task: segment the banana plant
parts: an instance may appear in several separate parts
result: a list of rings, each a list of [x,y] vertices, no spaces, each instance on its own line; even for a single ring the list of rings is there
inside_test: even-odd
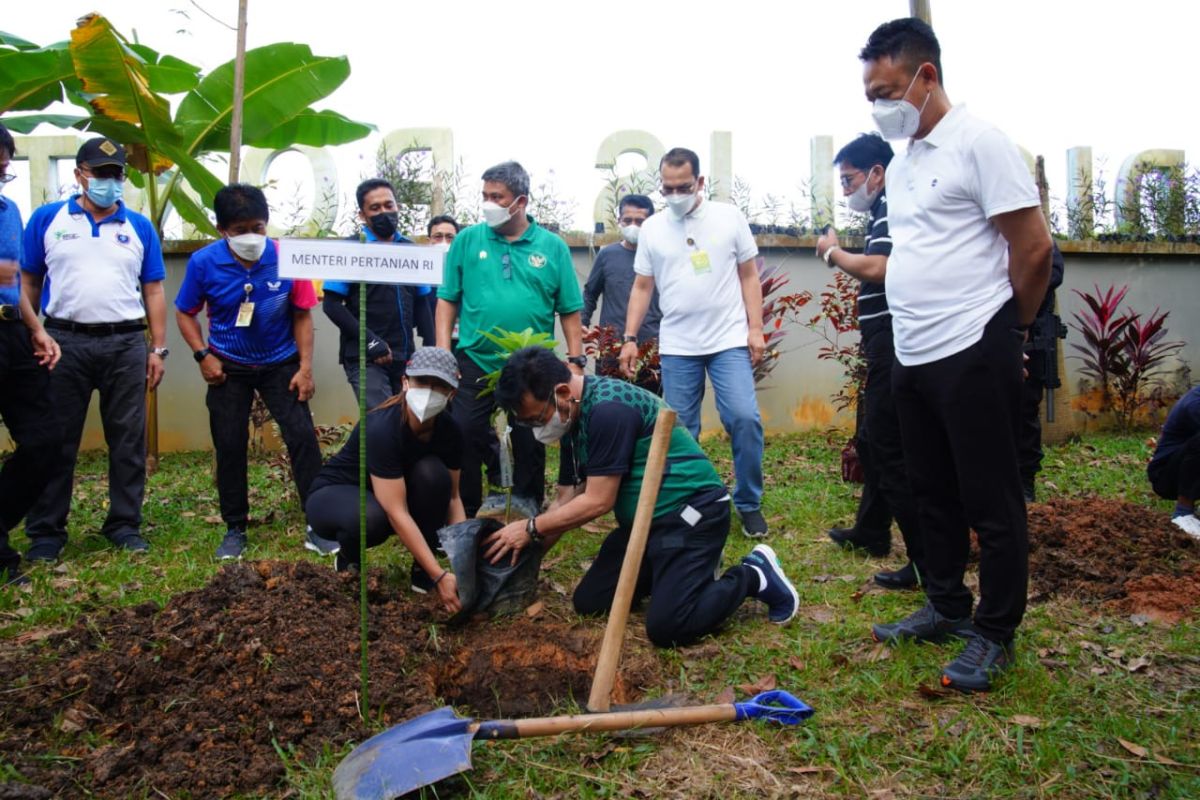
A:
[[[204,76],[195,65],[128,40],[101,15],[93,14],[80,19],[68,41],[41,47],[11,34],[0,32],[0,121],[15,132],[29,133],[41,122],[95,132],[123,143],[127,150],[127,170],[134,185],[146,192],[149,216],[160,233],[170,207],[201,233],[217,234],[206,210],[223,183],[203,162],[214,154],[229,153],[233,95],[233,60],[219,66]],[[277,150],[294,145],[322,146],[344,144],[367,136],[375,126],[349,119],[335,111],[310,108],[338,88],[351,73],[347,58],[314,55],[306,44],[278,43],[246,51],[243,144]],[[45,112],[59,100],[71,104],[85,113]],[[181,96],[173,116],[170,96]],[[200,202],[184,191],[186,185]]]

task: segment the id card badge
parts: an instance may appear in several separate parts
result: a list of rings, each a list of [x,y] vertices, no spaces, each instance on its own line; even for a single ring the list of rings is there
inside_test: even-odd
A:
[[[690,258],[694,272],[697,276],[711,272],[711,265],[708,253],[703,250],[698,250],[690,254]]]
[[[235,327],[248,327],[251,325],[255,304],[254,302],[246,301],[239,305],[238,315],[235,323]]]

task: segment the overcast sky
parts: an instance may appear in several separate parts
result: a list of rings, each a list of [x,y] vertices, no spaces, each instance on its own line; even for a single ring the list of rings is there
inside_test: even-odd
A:
[[[456,152],[473,177],[491,163],[516,157],[541,179],[553,168],[562,193],[578,202],[576,224],[584,228],[602,179],[593,166],[597,147],[606,135],[621,128],[647,129],[667,145],[696,148],[706,165],[711,130],[733,131],[733,173],[748,180],[757,196],[772,191],[800,202],[798,184],[809,175],[809,138],[831,134],[836,147],[873,126],[863,94],[858,50],[877,23],[908,14],[908,0],[860,0],[832,3],[766,1],[598,3],[584,1],[370,3],[353,0],[313,3],[249,0],[249,47],[285,40],[308,43],[317,54],[349,56],[353,74],[325,106],[377,126],[381,134],[399,127],[442,126],[453,129]],[[1148,148],[1184,149],[1194,161],[1200,150],[1200,117],[1194,97],[1179,90],[1190,86],[1195,52],[1188,39],[1200,26],[1200,4],[1192,2],[1058,2],[1015,0],[999,3],[932,0],[933,23],[943,46],[944,83],[950,98],[997,124],[1030,152],[1046,155],[1052,194],[1066,194],[1065,149],[1089,144],[1110,178],[1127,155]],[[200,12],[189,0],[56,0],[51,4],[7,2],[0,28],[41,44],[67,38],[77,16],[93,10],[105,14],[121,32],[208,69],[233,57],[234,34]],[[379,137],[339,149],[343,190],[356,184]],[[204,0],[203,8],[233,25],[237,0]]]

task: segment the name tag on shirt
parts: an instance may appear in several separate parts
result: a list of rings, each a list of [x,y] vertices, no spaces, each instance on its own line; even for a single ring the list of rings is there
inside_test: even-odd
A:
[[[711,272],[711,264],[708,253],[702,249],[691,253],[690,258],[695,274],[699,275]]]
[[[247,301],[240,304],[236,321],[234,327],[248,327],[251,325],[255,304],[256,303]]]

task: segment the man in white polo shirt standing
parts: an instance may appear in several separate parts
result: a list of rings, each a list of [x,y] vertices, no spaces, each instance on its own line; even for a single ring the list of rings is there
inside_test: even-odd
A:
[[[622,370],[630,377],[636,374],[637,336],[654,290],[658,290],[661,313],[659,348],[664,398],[697,440],[700,432],[700,406],[704,393],[706,372],[713,385],[714,398],[723,424],[731,439],[736,482],[733,499],[748,537],[766,537],[769,528],[761,512],[763,435],[752,369],[764,356],[761,285],[755,260],[759,252],[744,215],[733,205],[704,200],[704,177],[700,175],[698,155],[686,148],[674,148],[660,159],[660,188],[671,213],[654,215],[642,224],[634,266],[636,275],[628,306],[621,357]]]
[[[32,543],[25,557],[31,561],[56,561],[66,542],[74,469],[92,391],[97,391],[109,462],[109,507],[101,532],[117,549],[142,553],[150,547],[141,534],[146,458],[146,388],[157,386],[163,375],[166,349],[166,308],[162,283],[165,273],[160,241],[151,221],[122,203],[126,157],[125,148],[107,137],[86,141],[78,152],[75,176],[82,190],[69,199],[44,205],[34,212],[25,231],[22,264],[24,290],[33,308],[45,311],[45,326],[60,343],[63,357],[51,376],[51,390],[63,431],[63,451],[37,503],[26,517],[26,531]]]
[[[916,498],[926,554],[926,607],[898,622],[873,626],[877,641],[967,639],[966,648],[942,670],[941,684],[965,691],[988,691],[992,679],[1014,662],[1013,637],[1025,611],[1028,576],[1028,539],[1016,444],[1022,376],[1022,345],[1047,287],[1052,246],[1034,182],[1015,145],[1002,132],[951,103],[943,87],[939,44],[930,26],[914,17],[881,24],[861,51],[864,85],[877,124],[885,138],[910,140],[887,168],[886,183],[893,248],[886,270],[896,356],[892,379],[910,481]],[[980,540],[979,602],[972,619],[972,593],[963,583],[972,528]]]

